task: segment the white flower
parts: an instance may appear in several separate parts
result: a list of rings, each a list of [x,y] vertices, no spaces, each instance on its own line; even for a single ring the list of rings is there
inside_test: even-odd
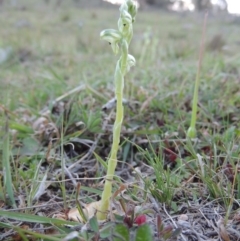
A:
[[[132,18],[131,14],[127,11],[124,10],[122,11],[121,12],[120,18],[122,19],[122,23],[125,24],[131,24],[132,22]]]
[[[118,47],[119,42],[122,38],[122,33],[121,35],[120,31],[113,29],[105,29],[107,30],[103,30],[100,34],[101,39],[105,40],[110,43],[113,50],[114,54],[117,54],[119,50],[119,45]]]
[[[127,73],[133,65],[134,67],[136,63],[135,57],[134,59],[134,56],[133,56],[129,54],[128,53],[127,64]]]
[[[118,28],[120,32],[121,32],[124,37],[125,37],[131,34],[132,28],[132,19],[131,15],[126,11],[124,9],[121,13],[120,17],[118,21]]]

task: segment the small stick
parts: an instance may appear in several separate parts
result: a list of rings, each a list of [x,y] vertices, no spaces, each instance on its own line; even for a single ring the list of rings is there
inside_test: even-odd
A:
[[[70,95],[71,95],[80,91],[86,88],[86,87],[85,85],[81,85],[67,92],[61,96],[57,98],[56,98],[54,102],[58,102],[64,99]]]
[[[165,203],[163,206],[163,208],[166,214],[172,222],[174,224],[175,228],[178,228],[177,224],[175,222],[172,218],[167,211],[165,207]],[[181,234],[180,234],[183,240],[186,241],[187,241],[183,235]]]

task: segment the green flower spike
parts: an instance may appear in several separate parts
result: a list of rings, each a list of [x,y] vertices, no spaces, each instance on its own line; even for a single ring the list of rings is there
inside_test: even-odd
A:
[[[114,54],[118,54],[119,50],[119,42],[122,38],[122,34],[117,30],[113,29],[105,29],[107,30],[103,30],[100,34],[100,38],[104,40],[105,40],[111,44],[112,49],[114,53]]]
[[[102,195],[100,208],[97,213],[97,217],[100,221],[106,219],[109,210],[110,202],[112,195],[112,182],[114,177],[115,169],[117,165],[117,155],[119,147],[121,132],[122,123],[124,114],[123,105],[122,103],[123,101],[124,77],[125,75],[135,63],[135,59],[132,55],[128,54],[128,50],[130,42],[132,38],[133,32],[132,24],[134,21],[137,11],[136,2],[132,0],[125,0],[120,8],[120,17],[118,21],[118,30],[114,30],[110,29],[102,31],[100,35],[102,39],[106,40],[111,43],[114,53],[116,54],[120,48],[121,55],[117,63],[114,76],[115,84],[116,111],[116,117],[113,128],[113,139],[111,151],[110,156],[107,163],[107,173],[105,181],[104,188]]]

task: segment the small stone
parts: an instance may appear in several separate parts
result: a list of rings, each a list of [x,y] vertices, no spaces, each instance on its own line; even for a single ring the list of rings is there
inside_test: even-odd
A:
[[[178,218],[178,220],[185,221],[189,220],[188,219],[188,216],[185,214],[181,214]]]

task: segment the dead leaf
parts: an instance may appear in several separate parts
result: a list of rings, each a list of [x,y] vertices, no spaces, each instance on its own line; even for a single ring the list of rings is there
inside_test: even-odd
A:
[[[119,188],[119,189],[116,190],[113,195],[112,198],[115,198],[121,193],[127,189],[127,185],[123,184],[121,184]]]
[[[23,195],[19,195],[18,197],[19,203],[18,208],[25,208],[26,206],[26,201],[24,196]]]
[[[95,215],[97,211],[98,210],[99,210],[101,204],[101,200],[99,201],[93,202],[89,204],[87,204],[83,211],[88,218],[88,219]],[[67,215],[68,215],[68,219],[72,221],[83,222],[83,220],[77,208],[74,208],[70,210]]]
[[[226,229],[224,225],[224,221],[222,218],[218,220],[217,225],[218,225],[219,231],[221,238],[225,241],[231,241],[228,234]]]
[[[60,233],[57,229],[53,228],[49,228],[51,229],[46,229],[45,234],[48,235],[55,235]]]
[[[67,218],[66,214],[62,213],[57,213],[59,214],[54,214],[53,217],[54,218],[62,220],[67,220],[68,216]]]
[[[143,103],[140,109],[140,113],[141,112],[145,109],[147,109],[151,102],[158,94],[158,92],[154,93],[154,94],[149,96]]]
[[[236,212],[233,218],[233,221],[240,222],[240,210],[236,211]]]

